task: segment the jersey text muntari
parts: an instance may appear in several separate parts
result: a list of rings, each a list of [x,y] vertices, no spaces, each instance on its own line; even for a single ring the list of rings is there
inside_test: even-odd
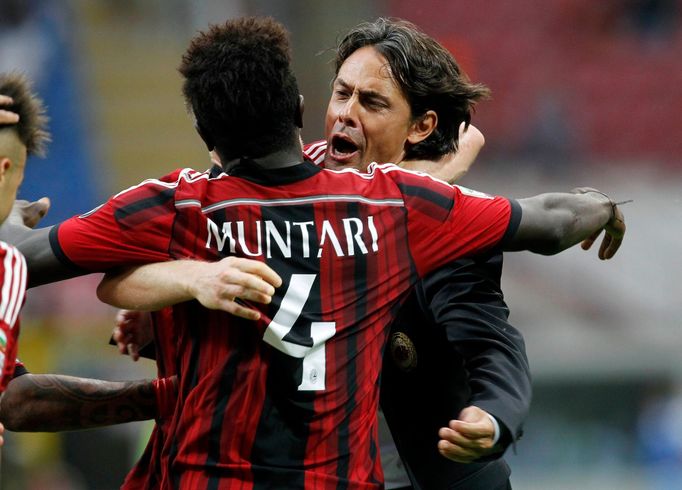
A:
[[[219,252],[242,255],[248,257],[264,256],[271,259],[274,252],[285,258],[292,258],[292,250],[300,251],[302,258],[322,257],[323,251],[334,254],[338,257],[353,256],[361,254],[377,253],[379,249],[379,237],[374,221],[374,217],[370,215],[365,220],[356,217],[342,218],[336,225],[328,220],[322,220],[319,231],[313,221],[300,222],[283,220],[276,223],[271,220],[249,222],[239,221],[226,221],[220,226],[208,217],[207,222],[207,233],[206,248],[214,248]],[[252,242],[247,243],[247,235]]]

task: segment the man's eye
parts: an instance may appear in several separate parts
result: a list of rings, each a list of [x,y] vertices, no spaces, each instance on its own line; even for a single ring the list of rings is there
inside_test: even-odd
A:
[[[387,106],[384,102],[376,100],[370,100],[368,101],[367,102],[367,106],[373,109],[378,110],[385,109]]]
[[[335,96],[337,99],[344,100],[348,98],[349,97],[349,93],[345,91],[340,90],[336,90],[338,91],[335,91]]]

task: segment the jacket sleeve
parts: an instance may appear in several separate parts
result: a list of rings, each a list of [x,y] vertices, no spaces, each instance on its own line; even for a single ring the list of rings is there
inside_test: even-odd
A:
[[[470,394],[469,405],[475,405],[494,416],[500,424],[502,433],[499,443],[505,448],[522,435],[522,425],[528,413],[532,395],[530,375],[523,337],[508,321],[509,311],[503,297],[500,285],[502,265],[502,253],[491,252],[477,257],[458,260],[427,276],[418,286],[417,297],[422,313],[428,316],[435,327],[444,329],[449,344],[463,360],[464,367],[468,374]]]

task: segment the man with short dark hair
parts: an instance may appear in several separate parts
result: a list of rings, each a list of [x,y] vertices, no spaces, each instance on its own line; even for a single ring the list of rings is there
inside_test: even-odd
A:
[[[472,83],[460,69],[451,54],[436,41],[407,21],[380,18],[354,27],[339,43],[335,60],[335,77],[326,117],[325,131],[328,145],[325,163],[328,168],[351,165],[364,170],[370,162],[400,162],[404,160],[436,161],[456,149],[458,129],[462,123],[469,125],[476,102],[489,96],[489,91],[484,85]],[[373,115],[364,120],[363,115]]]

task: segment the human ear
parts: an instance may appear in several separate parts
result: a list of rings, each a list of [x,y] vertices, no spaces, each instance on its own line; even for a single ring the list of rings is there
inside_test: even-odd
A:
[[[432,110],[429,110],[412,123],[407,138],[407,142],[412,145],[414,145],[426,139],[434,131],[437,126],[438,121],[438,117],[436,112]]]
[[[12,164],[12,163],[10,159],[6,157],[2,157],[1,159],[0,157],[0,183],[2,183],[6,177],[7,174]]]

